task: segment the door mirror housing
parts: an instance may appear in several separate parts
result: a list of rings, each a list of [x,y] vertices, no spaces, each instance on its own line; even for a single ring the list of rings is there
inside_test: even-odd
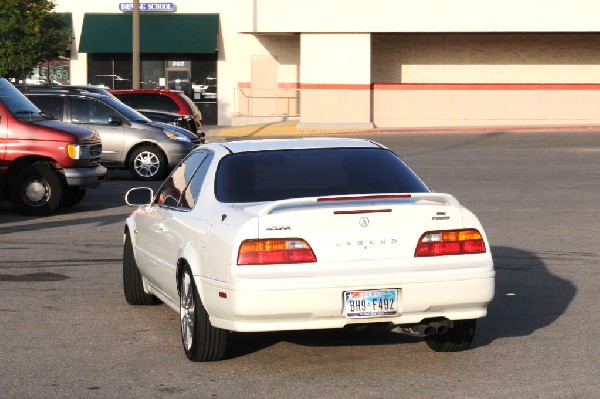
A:
[[[135,188],[129,189],[125,195],[125,201],[127,205],[134,206],[147,206],[151,204],[154,197],[154,193],[152,189],[147,187],[137,187]]]

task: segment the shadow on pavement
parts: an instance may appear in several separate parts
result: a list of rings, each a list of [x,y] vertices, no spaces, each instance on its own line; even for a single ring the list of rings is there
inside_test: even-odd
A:
[[[552,274],[541,259],[533,253],[510,247],[493,247],[492,251],[496,270],[496,291],[495,296],[488,309],[488,316],[479,323],[476,346],[484,346],[490,344],[498,338],[511,337],[525,337],[553,323],[564,313],[576,295],[577,289],[573,283]]]
[[[496,294],[488,309],[488,316],[479,321],[475,340],[472,348],[482,347],[492,344],[496,339],[508,337],[525,337],[551,324],[563,314],[575,296],[576,288],[571,282],[558,277],[549,272],[543,261],[533,253],[511,247],[493,247],[492,251],[496,268]],[[319,330],[315,331],[300,331],[246,334],[233,334],[232,349],[229,354],[229,358],[235,358],[256,352],[281,342],[290,342],[298,345],[331,347],[338,346],[368,346],[419,342],[421,339],[381,330],[354,331],[350,330]]]

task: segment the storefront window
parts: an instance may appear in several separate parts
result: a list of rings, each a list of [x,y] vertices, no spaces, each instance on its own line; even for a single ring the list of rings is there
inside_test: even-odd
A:
[[[114,61],[114,72],[113,89],[132,89],[132,61],[130,55],[125,57],[120,57]]]
[[[209,124],[216,124],[217,112],[217,54],[140,54],[140,88],[166,88],[184,91],[186,95],[190,97],[202,112],[204,123]],[[125,89],[132,88],[132,65],[131,54],[88,54],[88,84],[101,86],[111,89]]]
[[[146,59],[141,61],[141,67],[140,76],[141,80],[140,84],[140,88],[155,88],[164,87],[165,68],[165,64],[164,60],[156,60]]]
[[[70,59],[62,57],[55,60],[43,62],[38,65],[27,79],[25,84],[50,84],[48,83],[66,85],[70,84]]]
[[[207,55],[201,59],[193,60],[191,68],[191,76],[193,92],[191,96],[194,102],[217,102],[217,76],[216,71],[217,59],[216,55]]]
[[[113,89],[113,62],[112,57],[104,55],[99,55],[95,54],[90,56],[88,64],[88,82],[90,85],[99,86]]]

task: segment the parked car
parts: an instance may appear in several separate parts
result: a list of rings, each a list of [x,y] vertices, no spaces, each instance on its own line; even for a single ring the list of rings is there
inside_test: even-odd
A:
[[[175,113],[163,111],[151,110],[147,110],[141,109],[137,111],[150,119],[157,122],[161,122],[173,125],[190,131],[191,132],[196,134],[201,143],[205,143],[206,136],[204,132],[198,132],[196,127],[195,122],[190,115],[180,115]]]
[[[69,88],[62,90],[54,88],[44,92],[39,90],[25,94],[40,108],[60,120],[92,128],[98,131],[102,139],[103,149],[101,160],[102,164],[109,168],[125,168],[130,170],[135,178],[142,180],[152,180],[163,179],[172,168],[200,142],[196,135],[184,129],[158,122],[154,122],[115,98],[82,90],[73,90]]]
[[[38,108],[4,78],[0,78],[0,200],[10,199],[17,210],[24,215],[47,215],[57,210],[59,206],[70,207],[79,203],[84,197],[88,188],[97,187],[105,178],[108,169],[100,165],[102,146],[99,134],[93,130],[64,123],[56,120]]]
[[[219,360],[226,354],[229,332],[254,332],[343,328],[382,328],[424,338],[431,350],[446,352],[466,350],[473,340],[477,319],[484,317],[494,292],[494,268],[489,244],[479,219],[449,194],[435,193],[393,152],[374,141],[351,139],[288,139],[205,144],[189,154],[164,182],[155,196],[150,188],[131,189],[126,195],[126,203],[140,207],[127,218],[124,230],[123,281],[126,301],[133,305],[147,305],[162,302],[179,312],[183,347],[188,358],[195,361]]]
[[[191,115],[181,115],[176,113],[156,110],[146,110],[140,109],[139,112],[153,121],[161,122],[173,125],[191,131],[197,135],[201,143],[205,143],[205,132],[197,132],[196,124]],[[62,91],[69,91],[74,93],[83,92],[89,92],[106,95],[115,98],[117,98],[106,89],[98,86],[84,85],[18,85],[17,87],[21,92],[29,94],[36,93],[46,93],[51,90]]]
[[[127,89],[123,90],[111,90],[111,93],[123,102],[136,110],[144,110],[148,111],[152,110],[176,113],[176,114],[188,117],[195,122],[189,129],[194,133],[201,133],[202,119],[201,113],[192,100],[181,91],[165,89]]]

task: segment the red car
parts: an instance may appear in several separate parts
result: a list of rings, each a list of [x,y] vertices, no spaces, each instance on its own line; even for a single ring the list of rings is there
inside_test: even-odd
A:
[[[180,90],[158,89],[134,89],[110,90],[111,93],[124,103],[139,111],[158,111],[169,112],[184,116],[189,116],[195,122],[191,127],[191,131],[200,135],[202,120],[202,115],[198,108],[189,97]]]

